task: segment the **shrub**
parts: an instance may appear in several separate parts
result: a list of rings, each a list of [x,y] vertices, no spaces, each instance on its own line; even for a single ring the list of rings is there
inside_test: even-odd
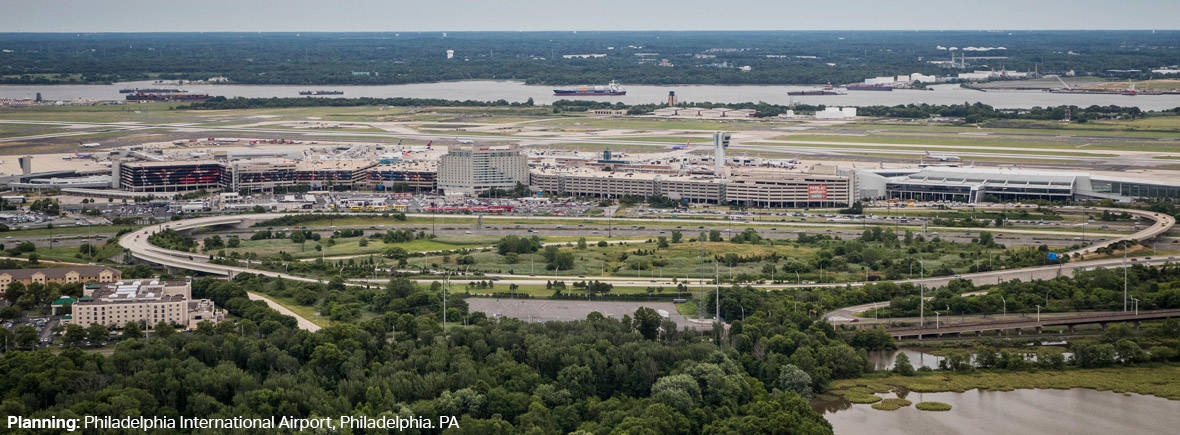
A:
[[[927,401],[929,402],[920,402],[915,405],[917,409],[925,411],[948,411],[952,408],[951,405],[945,403],[939,402]]]
[[[857,390],[849,390],[836,393],[840,395],[845,399],[853,403],[869,404],[878,402],[882,400],[882,398],[874,394]]]
[[[912,404],[912,402],[908,400],[899,398],[888,398],[872,405],[873,409],[889,411],[897,410],[902,407],[908,406]],[[931,402],[923,402],[926,403],[933,403]]]

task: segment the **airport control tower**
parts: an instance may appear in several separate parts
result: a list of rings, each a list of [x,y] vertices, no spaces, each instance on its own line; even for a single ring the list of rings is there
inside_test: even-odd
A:
[[[720,177],[724,176],[724,169],[726,165],[725,149],[729,146],[731,135],[727,132],[714,132],[713,138],[714,144],[714,172],[716,176]]]

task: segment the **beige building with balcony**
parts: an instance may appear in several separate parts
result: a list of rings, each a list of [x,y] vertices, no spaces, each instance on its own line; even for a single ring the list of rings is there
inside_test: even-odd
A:
[[[4,293],[13,282],[20,282],[27,286],[34,283],[42,284],[57,283],[64,284],[80,282],[108,282],[118,280],[121,276],[121,271],[113,268],[100,266],[78,266],[76,267],[62,267],[35,269],[12,269],[0,270],[0,294]]]
[[[71,314],[63,318],[63,323],[85,326],[97,324],[119,329],[130,322],[142,322],[150,327],[162,321],[188,329],[193,329],[202,321],[218,322],[224,320],[225,312],[217,309],[212,301],[207,299],[192,300],[191,295],[191,282],[185,281],[134,280],[103,283],[87,287],[82,298],[73,304]]]

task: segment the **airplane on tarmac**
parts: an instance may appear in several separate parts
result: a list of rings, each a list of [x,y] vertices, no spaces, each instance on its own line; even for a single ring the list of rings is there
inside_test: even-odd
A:
[[[932,154],[928,151],[925,151],[925,158],[936,160],[942,162],[954,162],[961,161],[960,157],[955,155],[939,154]]]

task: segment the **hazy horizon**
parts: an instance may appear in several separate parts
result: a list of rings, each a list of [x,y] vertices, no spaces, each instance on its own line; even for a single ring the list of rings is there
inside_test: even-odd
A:
[[[836,0],[818,5],[814,2],[754,1],[657,0],[642,2],[604,0],[591,6],[567,1],[516,0],[497,2],[462,0],[438,0],[430,2],[359,0],[332,3],[310,0],[267,1],[263,0],[209,0],[202,2],[180,3],[139,0],[80,1],[66,0],[32,3],[24,1],[0,0],[6,13],[0,19],[2,33],[139,33],[162,32],[401,32],[470,31],[906,31],[1143,30],[1180,30],[1180,2],[1135,0],[1120,2],[1093,0],[1027,2],[1016,0],[968,1],[945,7],[933,7],[929,1],[897,0],[888,3],[868,0]]]

